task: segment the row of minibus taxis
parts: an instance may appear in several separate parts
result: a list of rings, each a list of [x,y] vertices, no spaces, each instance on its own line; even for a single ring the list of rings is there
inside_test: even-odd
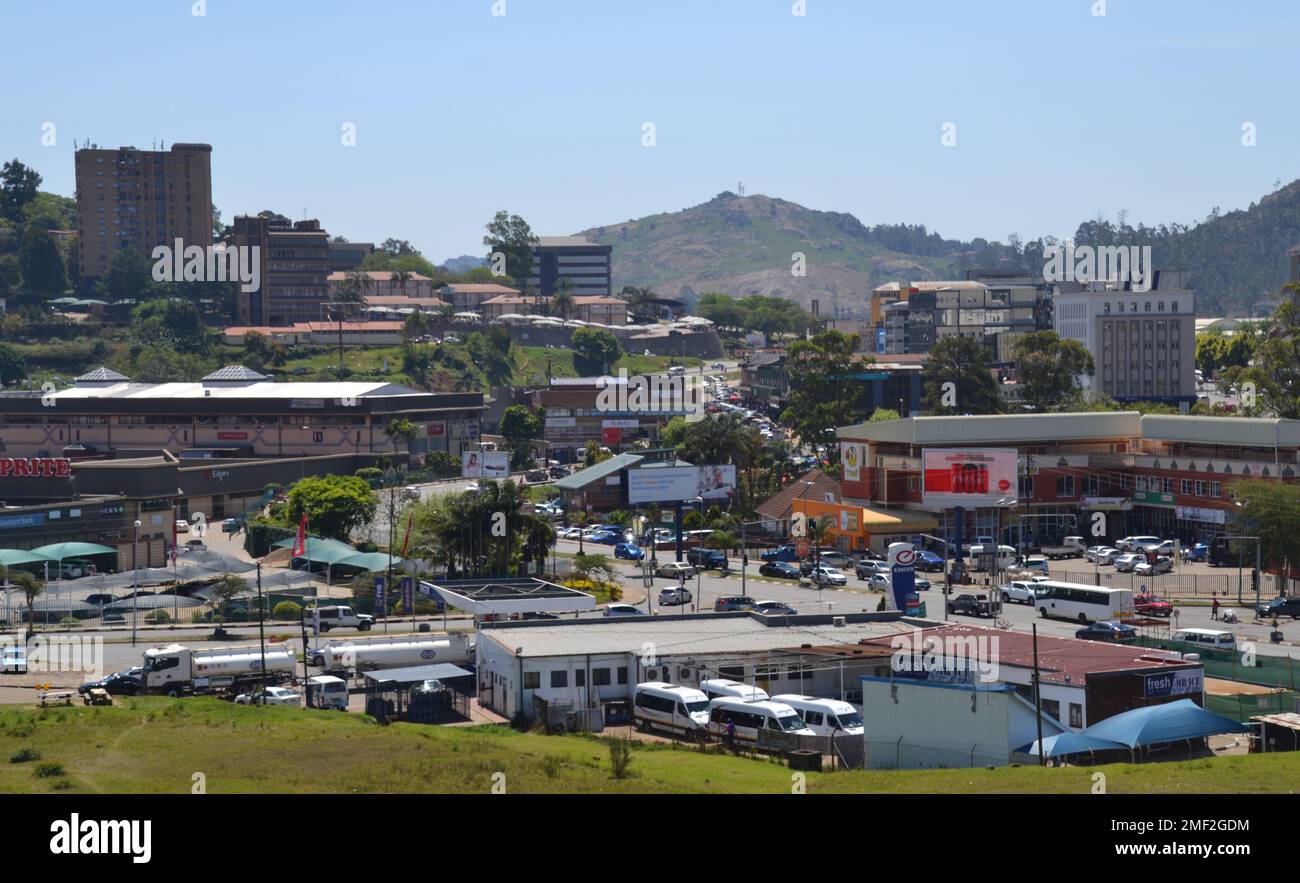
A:
[[[862,735],[864,731],[861,713],[849,702],[792,694],[770,696],[761,688],[727,679],[702,680],[699,689],[660,682],[636,684],[633,705],[633,720],[642,731],[661,730],[694,741],[710,736],[720,739],[727,737],[729,724],[734,729],[735,742],[753,744],[758,741],[760,730],[803,736]]]

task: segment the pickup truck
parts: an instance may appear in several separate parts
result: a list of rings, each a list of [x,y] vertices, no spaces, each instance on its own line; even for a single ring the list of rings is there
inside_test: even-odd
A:
[[[999,591],[1003,603],[1021,603],[1032,606],[1036,599],[1036,584],[1028,581],[1011,581],[999,587]]]
[[[1082,557],[1087,549],[1084,537],[1078,536],[1068,536],[1063,538],[1060,545],[1046,545],[1041,548],[1041,554],[1050,560]]]
[[[311,621],[318,611],[319,617],[319,627],[321,632],[326,632],[335,628],[355,628],[361,631],[368,631],[374,623],[374,616],[355,613],[351,607],[345,606],[323,606],[314,611],[310,608],[306,611],[308,620]]]
[[[991,616],[991,605],[986,595],[961,594],[949,600],[947,606],[948,614],[962,614],[983,617]]]

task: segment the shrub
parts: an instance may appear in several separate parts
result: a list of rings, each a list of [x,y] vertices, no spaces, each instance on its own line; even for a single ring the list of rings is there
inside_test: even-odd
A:
[[[612,773],[615,779],[625,779],[629,777],[632,759],[630,739],[611,738],[608,742]]]
[[[293,601],[285,600],[276,604],[272,611],[272,619],[296,621],[300,620],[302,613],[302,606]]]
[[[65,771],[62,763],[52,762],[42,762],[35,767],[34,773],[37,778],[48,778],[59,777],[65,775]]]
[[[171,621],[171,616],[167,611],[160,609],[156,609],[151,611],[144,616],[144,620],[148,623],[159,624],[166,623]]]
[[[41,754],[35,749],[28,747],[15,751],[10,757],[10,763],[22,763],[32,761],[40,760]]]

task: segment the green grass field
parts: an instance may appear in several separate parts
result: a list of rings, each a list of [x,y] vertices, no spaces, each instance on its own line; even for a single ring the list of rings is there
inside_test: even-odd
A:
[[[701,752],[688,748],[634,743],[629,778],[614,779],[607,745],[601,738],[518,733],[504,727],[439,727],[401,724],[382,727],[362,715],[308,710],[242,707],[209,699],[120,699],[113,708],[8,709],[0,712],[0,793],[187,793],[200,772],[209,793],[392,793],[396,792],[487,793],[502,772],[507,792],[602,793],[789,793],[791,772],[780,763]],[[1300,753],[1277,754],[1078,769],[1019,768],[889,772],[808,773],[808,793],[1090,793],[1094,772],[1105,772],[1107,793],[1287,792],[1300,791]],[[12,762],[21,749],[34,749],[41,757]]]

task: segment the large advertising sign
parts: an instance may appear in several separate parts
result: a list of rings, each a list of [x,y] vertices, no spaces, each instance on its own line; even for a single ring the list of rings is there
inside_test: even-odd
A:
[[[940,508],[989,506],[1016,494],[1018,481],[1018,452],[1010,449],[924,449],[923,454],[923,502],[927,507]]]
[[[1144,696],[1149,697],[1166,697],[1184,695],[1199,695],[1204,691],[1203,669],[1195,669],[1181,670],[1145,676],[1144,684]]]
[[[645,503],[687,501],[700,497],[706,500],[726,499],[734,495],[736,487],[736,470],[734,465],[645,468],[629,470],[629,503],[633,505]]]
[[[465,451],[462,455],[462,478],[479,478],[502,479],[507,478],[509,474],[509,454],[504,452]]]
[[[841,442],[841,460],[843,467],[843,477],[845,481],[859,481],[861,477],[861,468],[864,455],[863,446],[855,442]]]

